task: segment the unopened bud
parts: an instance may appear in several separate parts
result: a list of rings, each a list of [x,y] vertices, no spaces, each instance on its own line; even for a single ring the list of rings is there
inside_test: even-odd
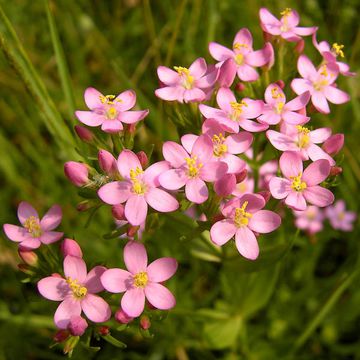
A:
[[[128,230],[127,231],[127,236],[129,237],[133,237],[135,236],[137,232],[140,227],[138,226],[129,226]]]
[[[68,329],[73,336],[82,336],[86,330],[88,326],[88,324],[85,319],[80,316],[76,315],[70,317],[70,321],[68,325]]]
[[[236,64],[233,58],[229,58],[223,62],[219,70],[218,80],[217,80],[220,87],[230,87],[232,84],[236,75]]]
[[[70,336],[66,341],[64,347],[63,352],[64,350],[64,354],[68,354],[69,353],[71,354],[74,349],[77,345],[79,341],[80,337],[78,336]]]
[[[245,84],[244,84],[240,82],[236,84],[235,89],[237,92],[243,92],[246,88]]]
[[[33,267],[36,267],[38,263],[38,257],[36,253],[32,251],[28,251],[21,248],[19,248],[18,251],[20,257],[24,262],[26,264]]]
[[[305,45],[305,43],[303,39],[299,40],[301,41],[298,41],[294,49],[295,52],[300,55],[301,54],[303,53]]]
[[[236,186],[236,178],[234,174],[226,174],[219,180],[214,183],[214,189],[217,195],[224,197],[229,195],[235,190]]]
[[[118,205],[113,205],[111,209],[112,214],[115,219],[119,220],[123,220],[125,219],[124,210],[124,205],[120,204],[116,204]]]
[[[271,41],[272,37],[272,35],[265,31],[263,31],[263,34],[264,42],[268,42]]]
[[[65,257],[68,255],[74,256],[75,257],[82,258],[83,256],[82,251],[80,247],[76,241],[72,239],[66,238],[65,238],[62,243],[61,246],[61,251],[64,257]]]
[[[68,330],[60,329],[62,330],[57,331],[53,337],[53,339],[56,343],[60,343],[64,341],[68,338],[70,334]]]
[[[71,161],[64,163],[64,171],[67,178],[76,186],[80,187],[88,183],[89,182],[88,173],[88,169],[86,165],[82,163]]]
[[[284,89],[285,85],[284,81],[283,80],[279,80],[275,82],[281,89]]]
[[[74,128],[76,133],[81,140],[88,143],[92,141],[94,137],[93,133],[87,128],[76,124]]]
[[[97,330],[97,331],[101,336],[105,336],[110,334],[110,328],[107,326],[100,326]]]
[[[261,191],[257,194],[261,195],[264,199],[266,204],[270,199],[271,197],[271,193],[268,191]]]
[[[89,200],[85,200],[83,201],[78,204],[77,204],[76,208],[79,212],[83,212],[89,210],[91,208],[91,204],[90,204]]]
[[[151,326],[151,322],[148,316],[144,315],[142,315],[140,319],[140,327],[144,330],[148,330]]]
[[[140,151],[136,154],[139,160],[142,167],[145,168],[148,164],[148,158],[145,152],[144,151]]]
[[[100,167],[105,173],[111,176],[112,175],[117,173],[118,171],[116,159],[114,157],[111,153],[105,150],[100,150],[98,154],[98,159]]]
[[[335,134],[329,137],[324,143],[322,147],[322,149],[330,155],[334,156],[335,155],[343,148],[344,142],[344,134],[338,133],[340,134]]]
[[[342,173],[342,171],[343,171],[341,167],[337,166],[333,166],[332,168],[331,166],[330,175],[331,176],[336,176]]]
[[[21,263],[19,264],[18,265],[18,269],[22,272],[26,274],[31,276],[35,274],[33,270],[31,270],[30,266],[26,264]]]
[[[128,316],[120,307],[120,309],[116,311],[115,316],[115,320],[120,323],[123,324],[127,324],[131,322],[135,318]]]
[[[241,173],[236,174],[236,182],[238,183],[242,183],[240,182],[244,181],[247,176],[247,172],[248,173],[246,169],[245,169],[240,172]]]

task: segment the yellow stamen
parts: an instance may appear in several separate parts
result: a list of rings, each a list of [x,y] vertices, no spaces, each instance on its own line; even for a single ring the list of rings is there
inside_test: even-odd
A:
[[[138,167],[135,169],[130,169],[130,178],[132,182],[132,191],[139,195],[144,194],[146,190],[146,186],[145,185],[142,181],[138,179],[138,176],[142,174],[143,172],[143,170]]]
[[[280,12],[280,15],[286,17],[290,15],[292,11],[292,9],[290,8],[285,8],[284,10]]]
[[[247,226],[250,218],[252,217],[252,214],[248,212],[246,212],[246,208],[248,204],[248,201],[245,201],[242,206],[241,208],[237,208],[235,209],[235,213],[234,222],[237,227]]]
[[[280,29],[284,32],[288,31],[288,16],[292,13],[292,9],[291,8],[287,8],[279,14],[283,16],[283,24]]]
[[[273,87],[271,90],[271,94],[273,99],[277,99],[285,97],[284,96],[283,94],[279,92],[277,87]]]
[[[105,104],[112,105],[116,102],[122,102],[122,100],[120,99],[116,99],[116,96],[114,95],[109,95],[103,96],[105,95],[101,95],[99,96],[101,103]]]
[[[325,64],[324,66],[323,64],[322,69],[320,73],[320,75],[327,77],[329,75],[327,70],[327,66]]]
[[[42,231],[41,227],[37,218],[33,216],[31,216],[25,220],[24,226],[32,236],[32,237],[36,238],[41,236],[42,235]]]
[[[234,50],[239,50],[243,48],[249,49],[249,46],[247,44],[239,43],[235,43],[233,47]]]
[[[278,102],[276,105],[276,110],[278,114],[282,114],[281,113],[284,107],[285,103],[283,102]]]
[[[225,138],[222,133],[219,133],[219,135],[213,135],[212,140],[214,145],[214,149],[213,152],[214,156],[219,157],[223,156],[227,151],[227,146],[228,145],[224,144],[225,140]]]
[[[78,282],[75,278],[74,281],[71,277],[67,277],[66,280],[72,292],[74,297],[77,299],[81,299],[85,297],[87,293],[87,288],[78,283]]]
[[[238,102],[230,102],[230,105],[233,110],[233,113],[232,120],[238,120],[238,116],[239,118],[242,112],[243,112],[243,108],[244,106],[247,107],[248,105],[243,99],[240,103]]]
[[[114,107],[110,107],[106,112],[106,117],[111,120],[115,119],[117,116],[117,111]]]
[[[343,58],[344,57],[344,53],[342,49],[344,48],[344,45],[336,43],[335,42],[332,46],[332,51],[335,52],[336,55],[338,55]]]
[[[305,127],[298,125],[296,127],[298,131],[298,140],[297,144],[300,149],[304,148],[309,145],[310,139],[310,134],[309,136],[310,130]]]
[[[188,176],[194,178],[198,175],[200,170],[203,166],[203,164],[201,163],[197,163],[197,156],[194,156],[190,158],[185,158],[186,164],[187,162],[188,172]]]
[[[194,78],[190,73],[189,69],[179,66],[174,66],[174,68],[178,73],[179,75],[183,77],[183,85],[187,90],[192,89],[194,81]]]
[[[294,190],[298,192],[300,192],[307,188],[307,187],[306,183],[302,181],[302,173],[301,173],[297,176],[290,176],[291,181],[292,179],[291,188]]]
[[[138,287],[143,288],[147,285],[148,281],[148,276],[146,272],[141,272],[135,275],[134,276],[134,283],[135,287]]]
[[[241,53],[237,54],[235,56],[235,61],[237,65],[241,66],[243,64],[244,60],[244,55]]]

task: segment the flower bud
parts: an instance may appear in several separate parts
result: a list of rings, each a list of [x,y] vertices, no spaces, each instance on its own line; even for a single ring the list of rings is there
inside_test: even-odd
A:
[[[26,264],[33,267],[36,267],[38,263],[38,257],[36,253],[32,251],[25,250],[21,248],[19,248],[18,251],[20,257],[24,262]]]
[[[122,324],[127,324],[131,322],[135,318],[128,316],[121,308],[117,310],[115,314],[115,320],[118,322]]]
[[[31,270],[30,266],[26,264],[21,263],[19,264],[18,265],[18,269],[24,273],[31,276],[35,274],[34,271]]]
[[[283,80],[279,80],[275,82],[281,89],[284,89],[285,85],[284,81]]]
[[[124,205],[120,204],[116,204],[118,205],[113,205],[111,209],[112,214],[115,219],[120,220],[125,220],[124,209]]]
[[[64,257],[65,257],[68,255],[74,256],[75,257],[82,258],[83,256],[82,251],[80,247],[76,241],[72,239],[66,238],[65,238],[62,243],[61,246],[61,251]]]
[[[271,193],[268,191],[261,191],[257,194],[261,195],[264,199],[266,204],[270,199],[271,197]]]
[[[84,185],[89,182],[88,173],[88,169],[86,165],[82,163],[71,161],[65,163],[64,167],[64,171],[67,178],[76,186],[80,187]]]
[[[87,128],[76,124],[74,128],[76,133],[81,140],[88,143],[92,141],[94,137],[93,133]]]
[[[144,330],[148,330],[151,326],[151,322],[148,316],[146,315],[142,315],[140,319],[140,327]]]
[[[56,343],[60,343],[66,340],[69,336],[70,335],[68,330],[60,329],[62,330],[57,331],[53,337],[53,339]]]
[[[98,333],[102,336],[105,336],[110,334],[110,328],[107,326],[101,326],[97,329]]]
[[[333,166],[332,168],[331,166],[330,172],[330,176],[336,176],[342,173],[342,168],[337,166]]]
[[[330,155],[334,156],[335,155],[341,150],[344,144],[344,134],[338,133],[340,134],[335,134],[329,137],[324,143],[322,147],[322,149]]]
[[[245,90],[246,88],[245,84],[240,82],[236,84],[235,89],[237,92],[241,92]]]
[[[303,39],[299,40],[301,41],[298,41],[294,49],[295,52],[300,55],[303,53],[305,45],[305,43]]]
[[[240,183],[245,180],[245,179],[247,175],[247,169],[245,169],[240,172],[241,173],[236,174],[236,182],[239,183]]]
[[[90,209],[91,208],[91,204],[90,204],[89,200],[85,200],[83,201],[78,204],[77,203],[76,209],[80,212],[86,211]]]
[[[230,87],[232,84],[236,75],[236,65],[233,59],[232,58],[224,61],[221,66],[220,69],[218,78],[218,82],[220,87]]]
[[[214,189],[217,195],[222,196],[224,197],[229,195],[235,190],[236,184],[236,178],[234,174],[226,174],[219,180],[214,183]]]
[[[114,157],[111,153],[105,150],[100,150],[98,154],[98,159],[100,168],[107,174],[111,176],[112,175],[116,174],[118,171],[116,159]]]
[[[128,237],[134,237],[139,229],[141,227],[137,226],[129,226],[129,229],[128,227],[127,233]]]
[[[70,321],[68,325],[68,329],[73,336],[79,336],[83,335],[86,330],[88,326],[88,324],[85,319],[80,316],[76,315],[70,317]]]
[[[148,158],[145,152],[144,151],[140,151],[136,154],[139,160],[142,167],[145,168],[148,164]]]
[[[270,42],[266,42],[264,48],[264,56],[266,57],[267,61],[268,62],[264,65],[264,69],[268,71],[272,68],[275,62],[275,56],[274,49],[271,43]]]

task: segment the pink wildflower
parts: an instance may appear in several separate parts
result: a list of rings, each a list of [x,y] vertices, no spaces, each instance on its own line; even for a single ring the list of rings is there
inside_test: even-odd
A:
[[[296,112],[304,108],[307,104],[310,99],[310,93],[306,92],[286,103],[286,99],[285,95],[283,91],[278,85],[274,83],[269,85],[266,89],[265,94],[265,104],[262,113],[258,118],[259,122],[265,123],[271,125],[276,125],[282,120],[287,123],[293,125],[304,124],[311,119]]]
[[[220,88],[217,94],[217,103],[220,109],[215,108],[202,104],[199,105],[199,109],[206,119],[212,118],[218,121],[220,125],[224,127],[227,132],[238,133],[240,128],[252,132],[258,132],[266,130],[269,126],[266,124],[260,124],[254,121],[248,120],[256,118],[263,112],[263,101],[244,98],[241,102],[237,102],[235,96],[231,90],[227,88]]]
[[[5,233],[9,239],[15,242],[19,242],[20,248],[36,249],[42,244],[50,244],[59,240],[62,238],[63,234],[62,232],[51,231],[60,225],[62,217],[62,212],[60,206],[56,205],[51,207],[41,220],[36,210],[27,202],[21,202],[19,205],[17,214],[19,220],[23,227],[10,224],[4,224],[3,227]]]
[[[357,217],[355,212],[351,211],[346,211],[346,206],[344,200],[339,200],[332,206],[330,206],[325,209],[325,213],[330,222],[331,226],[335,229],[345,231],[353,231],[353,223]]]
[[[268,190],[269,188],[269,183],[271,179],[271,178],[275,176],[278,169],[278,164],[277,160],[270,160],[261,165],[259,169],[259,189]]]
[[[334,104],[342,104],[350,100],[349,95],[336,87],[334,83],[338,75],[338,67],[334,63],[324,64],[317,70],[307,56],[301,55],[299,58],[297,63],[298,71],[303,78],[292,79],[291,86],[294,92],[299,95],[307,91],[309,91],[311,95],[311,100],[313,105],[319,112],[327,114],[331,112],[328,103],[328,101]]]
[[[175,190],[179,189],[185,185],[185,193],[187,198],[191,201],[198,204],[205,202],[208,197],[208,189],[204,181],[211,182],[216,181],[226,174],[228,168],[227,164],[221,161],[213,161],[214,146],[211,138],[207,135],[200,135],[194,143],[190,152],[186,151],[182,146],[174,142],[170,141],[165,142],[163,146],[163,154],[165,159],[170,163],[173,168],[162,173],[159,177],[160,184],[166,189],[171,190]]]
[[[278,132],[273,130],[269,130],[265,133],[268,139],[275,148],[281,151],[291,151],[300,153],[303,160],[308,160],[309,158],[313,161],[324,159],[328,160],[331,166],[335,165],[335,162],[330,155],[317,145],[318,144],[322,143],[331,136],[331,128],[321,128],[311,131],[306,127],[300,125],[294,126],[288,125],[281,128],[282,132]]]
[[[73,161],[69,161],[64,164],[64,172],[66,176],[75,186],[80,187],[88,183],[89,181],[88,174],[89,176],[89,171],[87,165],[86,165],[82,163]]]
[[[281,171],[285,178],[273,177],[270,181],[269,186],[272,196],[276,199],[285,199],[285,203],[291,208],[295,210],[305,210],[308,202],[319,207],[325,207],[331,204],[334,200],[334,196],[331,191],[318,185],[328,177],[330,172],[330,166],[329,161],[324,159],[318,160],[312,163],[303,171],[303,163],[300,154],[293,152],[285,152],[281,155],[279,163]]]
[[[280,20],[279,20],[271,13],[265,8],[261,8],[259,12],[260,20],[262,29],[266,32],[272,35],[276,36],[280,36],[287,41],[296,42],[301,40],[301,36],[306,36],[311,35],[317,31],[317,27],[298,27],[300,19],[299,14],[294,10],[287,8],[279,14],[283,15]]]
[[[323,229],[323,225],[324,215],[321,209],[316,206],[309,205],[304,211],[294,211],[295,218],[295,223],[296,227],[302,230],[306,230],[310,234],[314,234],[319,232]]]
[[[149,264],[145,247],[140,243],[133,241],[129,241],[124,249],[124,261],[128,271],[117,268],[107,270],[101,277],[101,281],[105,289],[112,293],[125,293],[122,298],[121,303],[121,307],[128,317],[137,317],[143,312],[145,304],[145,297],[151,305],[158,309],[165,310],[173,308],[176,302],[174,296],[167,288],[160,284],[173,276],[177,269],[177,263],[175,259],[167,257],[158,259]]]
[[[93,127],[100,126],[103,131],[109,133],[116,133],[124,129],[122,123],[129,124],[134,124],[143,119],[148,115],[149,110],[135,111],[128,111],[135,106],[136,100],[136,93],[132,90],[128,90],[123,92],[117,96],[113,95],[104,95],[95,89],[91,87],[85,90],[84,96],[86,104],[91,111],[76,111],[75,114],[80,121],[86,125]]]
[[[165,161],[155,163],[143,171],[139,158],[131,150],[123,150],[120,154],[117,163],[118,169],[120,174],[124,180],[111,182],[101,187],[98,192],[99,197],[106,203],[112,205],[116,205],[126,202],[125,207],[125,216],[129,223],[136,226],[141,224],[145,221],[147,214],[149,205],[158,212],[169,212],[177,210],[179,203],[173,196],[163,190],[158,188],[160,185],[158,179],[160,174],[167,171],[170,167],[169,163]]]
[[[212,71],[208,72],[208,66],[203,58],[199,58],[192,63],[189,68],[178,66],[174,67],[175,71],[164,66],[159,66],[157,70],[158,76],[160,80],[165,86],[156,90],[155,93],[157,97],[167,101],[176,101],[188,103],[189,102],[200,102],[206,99],[206,90],[212,87],[216,81],[218,76],[218,69],[214,68]]]
[[[211,42],[209,45],[209,52],[214,59],[220,62],[218,66],[222,67],[225,63],[226,60],[231,59],[236,66],[232,66],[227,69],[227,75],[229,79],[234,78],[236,70],[239,80],[246,81],[256,81],[259,77],[259,73],[253,68],[262,66],[268,63],[271,58],[271,49],[272,47],[270,43],[266,43],[263,49],[255,51],[253,49],[253,41],[252,36],[249,30],[243,27],[235,36],[232,49],[229,49],[215,42]],[[232,75],[229,71],[233,71]]]
[[[84,260],[78,257],[66,256],[63,262],[65,278],[58,276],[51,276],[44,278],[38,282],[38,289],[41,295],[46,298],[53,301],[61,301],[54,315],[54,321],[57,327],[61,329],[66,329],[70,322],[73,316],[80,316],[83,311],[89,320],[97,323],[107,321],[111,315],[111,311],[109,305],[100,297],[95,294],[104,290],[99,277],[106,271],[106,267],[96,266],[88,273]]]
[[[339,133],[337,134],[331,135],[324,143],[322,147],[323,150],[327,153],[332,156],[334,156],[343,148],[344,142],[344,134]]]
[[[240,254],[246,258],[253,260],[257,258],[259,253],[259,246],[254,232],[259,233],[268,233],[273,231],[281,225],[281,219],[279,215],[271,211],[265,210],[261,210],[265,205],[265,200],[261,195],[255,194],[246,194],[241,197],[230,200],[221,210],[225,219],[217,222],[212,226],[210,232],[211,240],[218,245],[223,245],[235,236],[235,240],[236,246]]]

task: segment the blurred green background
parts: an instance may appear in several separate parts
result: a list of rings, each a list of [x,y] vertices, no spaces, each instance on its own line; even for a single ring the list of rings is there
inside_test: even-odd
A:
[[[63,176],[64,161],[80,159],[75,149],[84,147],[76,138],[72,127],[78,123],[73,114],[75,109],[84,109],[83,90],[92,85],[106,94],[118,93],[128,88],[137,90],[139,108],[150,108],[150,114],[141,129],[135,145],[136,151],[149,142],[156,144],[154,154],[160,154],[161,141],[177,138],[161,102],[153,95],[158,83],[156,68],[159,64],[187,66],[200,55],[213,62],[207,50],[209,41],[217,41],[229,47],[236,32],[243,27],[248,27],[254,36],[255,48],[260,48],[263,42],[258,17],[259,7],[265,6],[276,15],[287,6],[300,12],[302,26],[319,25],[318,39],[345,44],[346,60],[354,71],[359,70],[359,1],[309,0],[302,1],[212,0],[174,1],[167,0],[79,1],[64,0],[54,1],[0,0],[1,9],[0,26],[0,185],[0,223],[16,223],[16,207],[21,200],[28,200],[43,214],[53,203],[60,203],[65,214],[62,227],[68,237],[76,237],[90,262],[103,262],[115,267],[121,260],[120,240],[103,240],[104,229],[113,229],[109,208],[103,207],[96,213],[89,227],[84,228],[88,215],[76,212],[77,190]],[[282,262],[264,264],[264,270],[234,262],[226,264],[199,260],[187,245],[178,241],[184,230],[170,221],[151,236],[150,257],[175,256],[182,263],[176,279],[170,286],[179,300],[176,308],[164,321],[153,325],[154,339],[143,339],[136,330],[117,334],[129,347],[121,351],[102,343],[103,351],[92,354],[83,349],[74,354],[74,358],[120,359],[270,359],[281,358],[312,359],[360,359],[360,292],[358,272],[359,262],[359,226],[351,234],[331,230],[329,226],[312,241],[302,234]],[[2,233],[0,240],[0,359],[59,359],[63,357],[59,349],[49,349],[50,339],[55,330],[52,323],[52,315],[55,305],[37,297],[34,286],[20,283],[21,276],[16,267],[18,260],[15,247]],[[359,78],[344,78],[339,81],[340,87],[351,94],[351,102],[342,106],[333,106],[330,116],[316,115],[316,125],[331,126],[334,132],[344,132],[346,136],[342,166],[344,171],[335,195],[344,199],[351,210],[357,211],[359,206],[360,152]],[[290,223],[280,234],[285,243],[295,231]],[[314,59],[321,60],[308,39],[306,51]]]

